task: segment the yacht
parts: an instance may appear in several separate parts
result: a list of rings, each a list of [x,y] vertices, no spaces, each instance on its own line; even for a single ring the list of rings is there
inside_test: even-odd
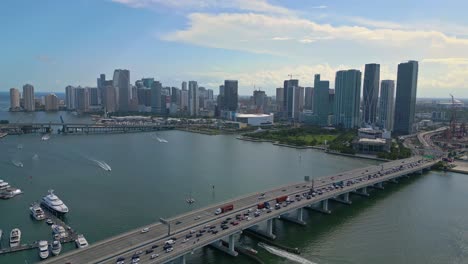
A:
[[[51,251],[54,256],[56,256],[60,254],[62,247],[61,243],[59,242],[61,241],[55,240],[54,240],[51,246]]]
[[[79,234],[77,237],[77,239],[75,241],[76,246],[79,248],[84,248],[88,246],[88,243],[85,238],[82,234]]]
[[[10,247],[15,247],[20,245],[21,236],[21,232],[20,229],[16,228],[15,228],[11,230],[10,237]]]
[[[42,241],[39,241],[39,254],[41,259],[45,259],[48,258],[49,254],[48,242],[44,240],[40,240]]]
[[[64,238],[68,236],[68,235],[64,227],[60,225],[55,224],[54,223],[51,227],[53,231],[54,234],[58,234],[60,238]]]
[[[30,208],[31,215],[38,221],[43,220],[45,219],[45,215],[43,209],[37,204],[33,204]]]
[[[46,196],[42,198],[41,204],[48,208],[50,210],[59,214],[64,214],[68,213],[69,210],[67,206],[55,195],[53,190],[49,190],[49,194]]]
[[[4,190],[10,187],[8,183],[9,182],[5,182],[2,180],[0,180],[0,190]]]

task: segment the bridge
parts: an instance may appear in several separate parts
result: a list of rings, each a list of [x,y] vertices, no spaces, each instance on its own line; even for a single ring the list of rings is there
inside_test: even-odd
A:
[[[250,194],[217,204],[193,211],[137,229],[110,238],[96,243],[84,249],[75,250],[57,257],[53,257],[43,263],[53,264],[64,263],[116,263],[117,257],[124,257],[127,264],[136,252],[141,251],[140,263],[185,263],[187,255],[206,246],[211,246],[233,256],[237,256],[234,237],[247,229],[258,234],[271,239],[275,239],[273,224],[274,219],[279,219],[301,225],[307,225],[302,216],[305,208],[330,215],[329,200],[352,205],[351,195],[369,196],[368,188],[383,189],[386,182],[398,183],[399,178],[406,177],[416,174],[422,174],[425,170],[429,170],[438,160],[416,156],[411,158],[384,163],[380,165],[371,166],[311,180],[282,186],[267,191]],[[261,210],[258,216],[253,215],[257,205],[268,201],[272,206],[271,210]],[[163,248],[164,242],[171,238],[177,238],[172,251],[166,253]],[[233,204],[233,210],[216,215],[216,208]],[[276,198],[287,196],[294,202],[281,202],[279,207],[275,208]],[[193,237],[184,242],[185,237],[194,232]],[[145,255],[145,251],[153,248],[154,252]],[[150,259],[151,254],[160,254],[156,258]],[[223,222],[228,228],[221,228]],[[242,215],[237,221],[238,215]]]

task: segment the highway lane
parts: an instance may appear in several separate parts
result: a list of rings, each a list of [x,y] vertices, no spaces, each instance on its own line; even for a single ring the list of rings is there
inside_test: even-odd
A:
[[[147,226],[150,230],[142,235],[141,231],[144,227],[113,237],[90,246],[89,248],[71,252],[52,259],[43,263],[65,263],[68,261],[72,263],[95,263],[106,260],[127,252],[132,252],[134,249],[142,247],[159,240],[167,237],[167,227],[159,223]],[[212,221],[218,220],[223,216],[215,216],[214,212],[220,205],[234,203],[234,210],[230,213],[234,214],[249,207],[258,203],[260,192],[252,194],[246,195],[240,198],[196,210],[170,219],[172,230],[171,234],[179,233],[185,230],[190,229],[194,226],[199,226]],[[401,161],[382,164],[384,165],[372,166],[360,169],[353,170],[352,173],[342,173],[339,180],[336,179],[337,175],[319,178],[321,182],[320,187],[335,181],[352,179],[364,174],[375,171],[382,167],[387,168],[396,164]],[[311,186],[304,182],[279,187],[265,192],[265,199],[272,199],[279,196],[287,194],[291,195],[303,191],[309,190]],[[417,160],[420,158],[417,157],[406,160],[409,161]],[[176,224],[179,220],[181,224]]]
[[[223,214],[221,217],[209,222],[208,225],[212,226],[216,226],[217,234],[204,233],[198,242],[195,236],[191,238],[185,243],[181,243],[189,231],[180,233],[176,235],[177,241],[172,252],[166,253],[162,248],[164,241],[168,239],[166,238],[150,245],[157,244],[159,247],[153,252],[149,254],[145,254],[145,250],[151,248],[149,246],[136,249],[132,252],[122,255],[126,260],[130,260],[133,254],[140,249],[143,253],[140,257],[140,263],[163,263],[173,259],[180,255],[202,247],[224,237],[242,230],[271,218],[275,217],[326,199],[332,198],[351,191],[375,184],[379,182],[417,171],[427,164],[435,164],[431,161],[425,161],[421,164],[411,165],[412,161],[418,163],[419,159],[409,160],[404,163],[394,163],[394,166],[402,166],[407,167],[404,171],[395,169],[392,173],[378,177],[369,179],[369,175],[373,175],[376,173],[371,173],[355,177],[355,179],[359,178],[363,179],[361,182],[342,188],[325,191],[322,195],[318,195],[309,200],[302,197],[302,200],[292,203],[286,207],[282,207],[278,210],[272,209],[271,213],[264,212],[258,217],[252,216],[257,206],[250,206],[241,213],[246,213],[247,209],[252,209],[252,213],[249,214],[251,221],[245,220],[239,221],[239,225],[233,226],[229,224],[230,228],[226,230],[220,230],[220,223],[228,217],[234,219],[239,212],[230,212]],[[204,224],[193,228],[198,233],[200,229],[204,229]],[[295,194],[308,193],[301,190],[290,195],[293,199]],[[150,259],[151,254],[160,254],[156,259]],[[107,261],[102,263],[116,263],[116,258]],[[269,199],[270,204],[274,205],[277,202],[273,199]],[[383,171],[390,171],[394,168],[388,168]]]

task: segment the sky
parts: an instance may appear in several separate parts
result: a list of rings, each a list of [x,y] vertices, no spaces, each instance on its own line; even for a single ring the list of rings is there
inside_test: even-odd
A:
[[[410,60],[419,60],[418,97],[447,97],[451,94],[458,98],[468,98],[468,1],[462,0],[437,1],[433,0],[399,0],[385,1],[363,0],[126,0],[1,0],[0,6],[0,92],[13,87],[21,88],[25,83],[32,83],[37,91],[63,92],[66,85],[96,86],[96,78],[104,72],[109,80],[115,69],[130,69],[132,83],[143,77],[153,77],[161,81],[163,85],[180,87],[182,81],[197,80],[200,86],[213,89],[217,94],[219,85],[226,79],[239,79],[239,95],[251,95],[254,89],[265,90],[268,95],[275,95],[275,88],[280,87],[290,75],[299,80],[301,87],[313,86],[313,75],[319,73],[334,86],[335,71],[346,69],[363,69],[366,63],[381,63],[381,79],[396,79],[398,63]]]

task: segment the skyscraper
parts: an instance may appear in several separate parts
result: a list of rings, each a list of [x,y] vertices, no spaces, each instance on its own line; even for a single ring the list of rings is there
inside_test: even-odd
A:
[[[189,98],[187,89],[186,88],[181,90],[181,103],[180,107],[181,111],[186,112],[189,110],[188,103],[188,98]]]
[[[413,133],[413,126],[415,110],[417,88],[418,72],[418,61],[407,61],[409,62],[399,64],[398,67],[397,81],[395,105],[394,132],[399,135],[407,135]]]
[[[191,116],[198,116],[199,112],[199,102],[198,89],[198,85],[196,81],[189,81],[188,86],[189,84],[189,112]]]
[[[77,87],[76,90],[76,109],[81,112],[87,112],[89,111],[90,101],[89,92],[88,88]]]
[[[395,84],[393,80],[382,80],[381,85],[380,101],[379,108],[379,122],[381,127],[387,130],[391,131],[393,130],[394,114],[394,102]]]
[[[283,100],[283,109],[285,114],[285,118],[288,119],[294,119],[295,115],[294,111],[295,109],[294,105],[295,97],[296,87],[299,87],[299,80],[295,79],[289,79],[291,80],[286,80],[284,81]]]
[[[303,111],[304,109],[304,87],[296,86],[298,87],[294,87],[295,91],[294,92],[294,104],[293,102],[294,108],[294,119],[299,119],[299,113]]]
[[[359,114],[360,102],[361,80],[361,72],[358,70],[347,70],[343,71],[339,71],[336,73],[335,84],[335,94],[334,117],[334,121],[335,125],[340,126],[340,125],[346,128],[354,128],[360,126]]]
[[[113,85],[116,90],[117,106],[117,110],[120,112],[127,112],[129,111],[129,107],[130,99],[132,98],[131,93],[130,77],[130,73],[129,70],[121,69],[117,69],[114,71],[113,80]]]
[[[89,101],[90,105],[94,106],[98,106],[99,104],[99,97],[98,88],[90,87],[92,88],[86,88],[88,89],[89,97]]]
[[[236,112],[238,107],[238,81],[236,80],[225,80],[224,85],[224,110],[229,111]]]
[[[365,67],[364,79],[363,88],[363,122],[367,124],[372,125],[376,123],[377,109],[378,98],[380,77],[380,65],[374,63],[372,64],[366,64]]]
[[[34,88],[33,86],[29,84],[25,84],[23,87],[23,91],[24,109],[26,111],[35,111],[35,101]]]
[[[104,92],[104,88],[106,80],[105,78],[105,74],[100,74],[100,76],[101,77],[97,78],[97,82],[98,98],[98,104],[102,104],[103,100]]]
[[[310,110],[313,110],[313,102],[314,88],[312,87],[305,87],[305,92],[304,109]]]
[[[256,113],[258,113],[262,114],[266,111],[266,107],[267,99],[265,91],[257,90],[255,90],[253,94],[253,99]]]
[[[154,114],[155,113],[161,114],[162,109],[161,94],[162,88],[162,84],[158,81],[156,81],[152,83],[151,92],[151,110]]]
[[[76,94],[75,87],[69,85],[65,88],[66,92],[65,103],[68,110],[73,110],[76,108],[75,104],[75,100]],[[103,89],[103,101],[104,99],[105,94],[104,87],[105,89],[105,84],[104,83],[102,87]]]
[[[313,111],[317,118],[317,125],[322,126],[328,126],[328,117],[330,113],[329,96],[330,91],[329,86],[329,81],[320,80],[320,74],[316,74],[314,77],[313,104]]]
[[[116,104],[116,91],[111,82],[107,83],[107,81],[103,89],[103,104],[104,108],[107,113],[112,113],[117,111]]]
[[[10,91],[10,110],[20,109],[20,94],[19,90],[15,88],[11,88]]]
[[[45,100],[45,110],[48,111],[58,111],[58,97],[54,94],[53,93],[51,94],[46,95]],[[97,88],[96,89],[97,91]]]
[[[181,85],[181,89],[183,90],[187,90],[187,82],[185,81],[183,81]]]
[[[144,87],[149,88],[149,89],[153,87],[154,79],[155,78],[143,78],[142,81]]]
[[[285,110],[283,108],[284,102],[284,88],[276,88],[276,105],[277,109],[275,110],[279,113],[281,113]]]

